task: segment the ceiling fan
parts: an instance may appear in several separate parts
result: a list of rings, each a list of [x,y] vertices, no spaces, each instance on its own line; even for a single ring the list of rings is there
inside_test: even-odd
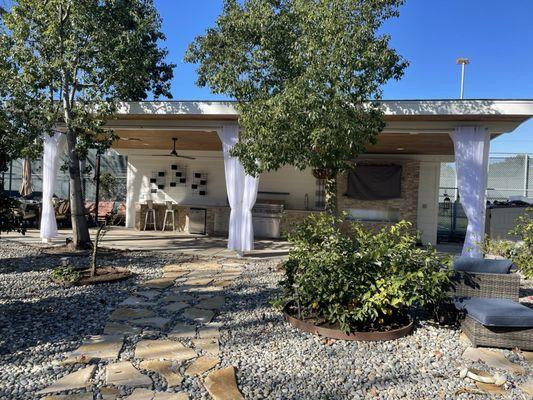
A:
[[[165,156],[172,156],[174,157],[187,159],[194,160],[197,158],[183,155],[179,155],[176,150],[176,143],[178,139],[176,138],[172,138],[173,142],[173,148],[169,155],[162,155]],[[160,155],[152,155],[155,156],[162,156]]]

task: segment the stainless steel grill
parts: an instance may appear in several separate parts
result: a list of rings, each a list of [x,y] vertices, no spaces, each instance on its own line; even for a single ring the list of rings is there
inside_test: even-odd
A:
[[[257,203],[252,210],[252,217],[254,233],[254,236],[261,238],[280,238],[280,225],[282,213],[284,208],[283,204]]]

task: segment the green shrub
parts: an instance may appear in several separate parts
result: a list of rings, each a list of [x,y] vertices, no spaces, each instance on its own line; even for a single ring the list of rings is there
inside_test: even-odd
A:
[[[50,277],[53,281],[67,283],[71,283],[76,281],[80,279],[81,275],[79,271],[72,267],[73,266],[67,265],[69,266],[59,266],[53,269],[50,275]]]
[[[528,279],[533,279],[533,209],[527,209],[523,216],[518,217],[516,226],[509,233],[513,235],[517,235],[520,239],[519,243],[507,240],[492,240],[488,238],[484,241],[483,249],[484,253],[499,256],[510,259],[523,274]]]
[[[449,280],[449,269],[442,267],[443,261],[434,249],[425,250],[416,246],[416,236],[412,234],[411,224],[404,221],[376,232],[368,231],[358,224],[351,223],[347,232],[340,229],[343,219],[323,213],[305,220],[289,238],[294,245],[284,266],[286,277],[281,283],[284,292],[277,303],[290,304],[301,318],[310,318],[339,326],[342,331],[347,332],[356,330],[377,329],[405,316],[406,310],[415,305],[424,306],[435,305],[445,294]]]

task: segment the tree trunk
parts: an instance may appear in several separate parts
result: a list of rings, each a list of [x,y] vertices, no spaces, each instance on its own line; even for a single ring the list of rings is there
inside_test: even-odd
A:
[[[68,157],[69,158],[68,165],[70,185],[70,196],[71,217],[73,236],[73,244],[78,249],[91,248],[91,241],[85,211],[81,179],[79,157],[76,148],[76,134],[69,129],[66,134],[67,135]]]

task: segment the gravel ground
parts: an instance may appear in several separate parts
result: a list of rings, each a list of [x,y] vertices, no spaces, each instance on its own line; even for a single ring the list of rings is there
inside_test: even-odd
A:
[[[160,254],[156,257],[149,253],[116,253],[112,255],[102,254],[102,264],[126,266],[138,275],[132,279],[117,283],[92,286],[64,288],[49,282],[49,275],[53,267],[59,265],[61,255],[44,254],[40,249],[0,239],[0,400],[35,399],[34,392],[50,384],[58,378],[81,367],[81,365],[65,366],[58,365],[60,360],[70,351],[78,347],[84,337],[102,333],[107,315],[123,300],[128,296],[131,288],[136,282],[161,275],[161,267],[177,256]],[[70,258],[74,264],[82,261],[81,257]]]
[[[459,368],[465,364],[460,357],[467,345],[460,341],[458,330],[433,325],[427,322],[419,323],[411,336],[391,342],[374,343],[329,341],[299,331],[286,324],[279,312],[270,307],[269,301],[274,294],[281,274],[275,271],[275,261],[249,262],[245,272],[226,293],[226,305],[216,320],[224,323],[221,340],[222,364],[237,366],[239,387],[247,399],[381,399],[481,399],[479,395],[454,395],[458,389],[474,386],[458,377]],[[39,249],[0,239],[0,400],[35,399],[34,392],[81,367],[78,363],[69,367],[58,365],[68,352],[78,347],[84,337],[102,332],[107,316],[134,288],[136,282],[161,275],[161,266],[177,261],[176,253],[131,252],[102,255],[106,265],[126,266],[138,275],[134,279],[123,282],[86,287],[62,288],[49,282],[48,277],[53,267],[59,264],[60,255],[43,254]],[[513,386],[530,377],[533,371],[520,355],[506,350],[507,358],[527,368],[524,376],[508,376],[512,383],[507,398],[522,399],[521,391]],[[182,386],[195,399],[207,399],[207,394],[197,379],[186,378]],[[128,342],[120,358],[130,360],[132,347]],[[486,366],[478,364],[479,368],[495,372]],[[164,390],[164,385],[155,380],[157,386]],[[104,370],[100,367],[96,379]],[[82,258],[73,258],[78,264]]]

